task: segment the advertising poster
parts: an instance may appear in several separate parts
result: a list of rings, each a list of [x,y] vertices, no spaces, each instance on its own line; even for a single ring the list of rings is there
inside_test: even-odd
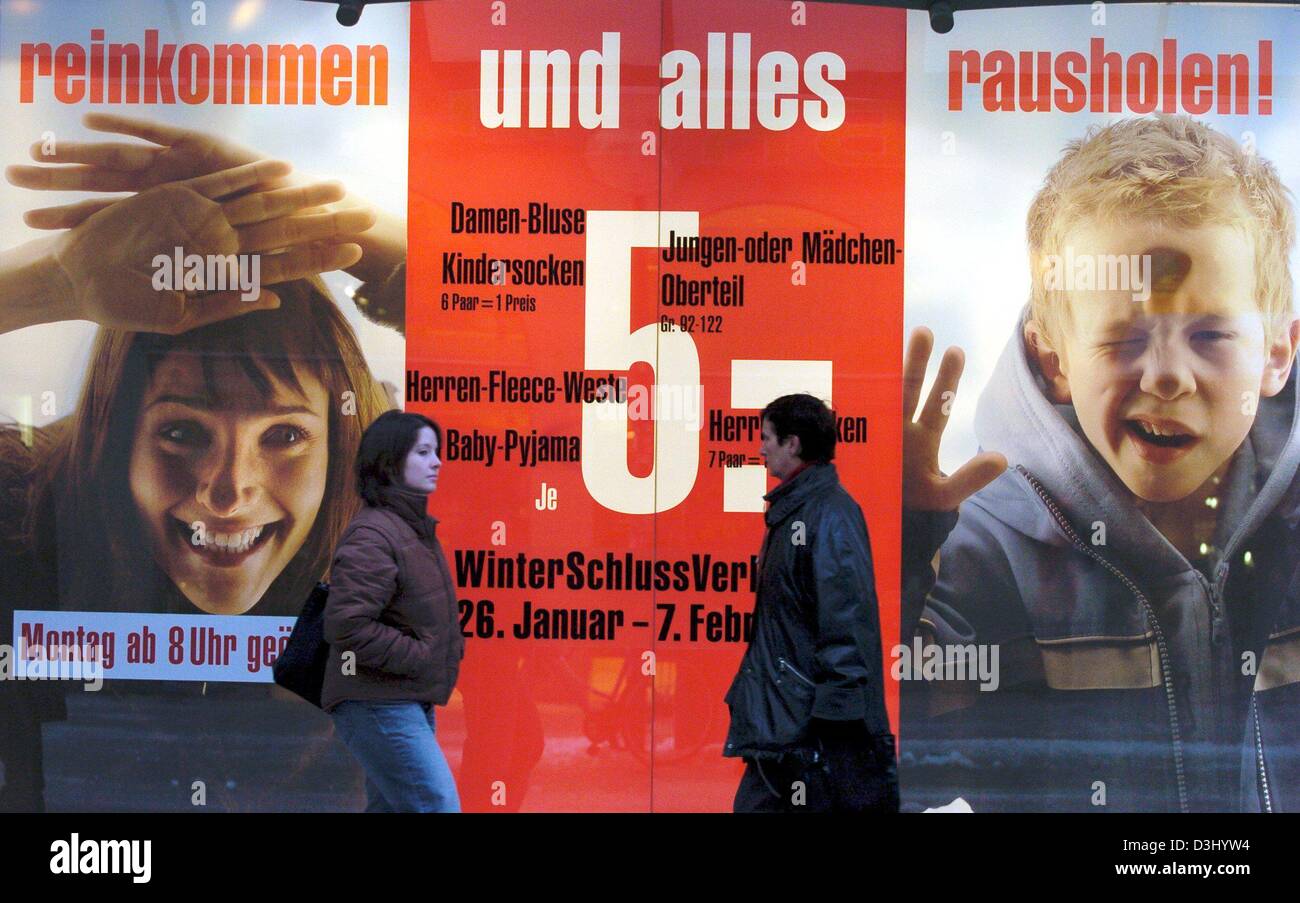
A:
[[[309,591],[326,575],[337,536],[358,505],[351,472],[361,431],[382,411],[399,405],[405,354],[404,298],[409,18],[404,4],[371,11],[365,33],[343,30],[327,6],[255,2],[117,3],[0,2],[0,157],[7,169],[0,202],[3,308],[0,356],[0,473],[4,480],[0,588],[7,659],[0,694],[4,810],[289,811],[360,808],[363,778],[322,713],[272,684],[270,670]]]
[[[728,812],[748,767],[729,745],[732,704],[832,708],[837,689],[817,649],[817,682],[786,658],[746,657],[759,596],[817,584],[815,557],[792,551],[788,585],[760,578],[763,563],[805,543],[804,522],[770,533],[780,468],[759,412],[780,396],[806,392],[834,408],[836,477],[865,519],[874,587],[884,706],[871,733],[896,735],[903,811],[1279,811],[1294,806],[1300,774],[1300,452],[1294,190],[1300,179],[1294,9],[1125,4],[962,12],[945,35],[921,12],[819,2],[382,3],[345,28],[329,4],[267,0],[0,1],[0,760],[0,811],[362,811],[374,794],[330,717],[273,683],[271,669],[361,504],[354,471],[362,432],[386,410],[420,413],[439,424],[437,489],[428,498],[459,622],[438,648],[466,650],[435,728],[464,812]]]
[[[831,403],[838,418],[835,466],[868,523],[883,637],[897,636],[903,186],[904,16],[896,11],[810,4],[667,3],[651,8],[599,2],[514,4],[468,12],[438,3],[412,7],[411,254],[406,405],[435,418],[445,430],[445,468],[434,505],[458,589],[468,645],[456,696],[439,723],[466,810],[728,811],[742,770],[740,760],[723,756],[729,714],[724,700],[751,630],[768,479],[760,458],[760,410],[780,395],[805,391]]]
[[[1275,811],[1295,804],[1296,757],[1297,495],[1293,192],[1300,176],[1296,126],[1295,14],[1292,9],[1096,4],[1071,8],[963,13],[950,34],[935,34],[922,14],[908,19],[906,322],[933,331],[934,358],[951,345],[966,353],[960,387],[930,362],[930,385],[945,408],[931,429],[911,432],[904,453],[952,475],[978,454],[973,470],[1009,468],[982,489],[970,481],[904,511],[904,566],[901,761],[904,809],[950,806],[985,811]]]

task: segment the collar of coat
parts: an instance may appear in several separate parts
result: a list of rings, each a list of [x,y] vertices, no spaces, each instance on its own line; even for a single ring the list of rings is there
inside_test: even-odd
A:
[[[378,491],[382,507],[392,511],[409,524],[422,539],[434,535],[437,520],[427,514],[428,494],[393,486],[383,486]]]
[[[765,523],[770,526],[783,520],[813,496],[818,495],[839,484],[836,468],[833,463],[821,463],[808,467],[771,491],[764,497],[769,505],[765,515]]]

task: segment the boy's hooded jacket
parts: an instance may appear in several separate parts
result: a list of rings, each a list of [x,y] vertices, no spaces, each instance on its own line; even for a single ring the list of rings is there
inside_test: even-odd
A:
[[[905,512],[903,641],[944,645],[952,662],[967,644],[997,644],[997,688],[982,691],[974,680],[903,680],[900,774],[905,808],[940,805],[961,795],[977,810],[1284,810],[1300,808],[1300,461],[1295,367],[1281,394],[1260,400],[1253,429],[1235,456],[1218,497],[1218,524],[1208,576],[1193,566],[1140,513],[1131,494],[1079,432],[1071,405],[1053,405],[1028,359],[1019,327],[1011,338],[977,407],[976,431],[982,448],[1005,453],[1010,469],[960,506],[959,515]],[[930,560],[941,544],[937,580]]]

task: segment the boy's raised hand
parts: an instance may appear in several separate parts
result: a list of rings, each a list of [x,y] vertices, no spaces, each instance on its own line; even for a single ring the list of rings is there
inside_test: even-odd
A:
[[[938,455],[943,433],[964,365],[964,355],[960,348],[950,347],[944,354],[934,383],[917,420],[913,422],[933,347],[933,334],[922,326],[913,332],[906,351],[903,372],[903,507],[908,510],[929,511],[955,511],[962,501],[992,481],[1007,468],[1004,455],[994,452],[981,452],[948,477],[939,469]]]

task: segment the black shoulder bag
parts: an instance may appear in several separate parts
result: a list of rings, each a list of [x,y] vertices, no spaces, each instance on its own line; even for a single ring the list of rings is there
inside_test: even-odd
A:
[[[323,638],[324,613],[330,585],[321,581],[311,592],[295,624],[285,648],[272,665],[274,681],[317,707],[321,707],[322,686],[329,655],[329,645]]]

